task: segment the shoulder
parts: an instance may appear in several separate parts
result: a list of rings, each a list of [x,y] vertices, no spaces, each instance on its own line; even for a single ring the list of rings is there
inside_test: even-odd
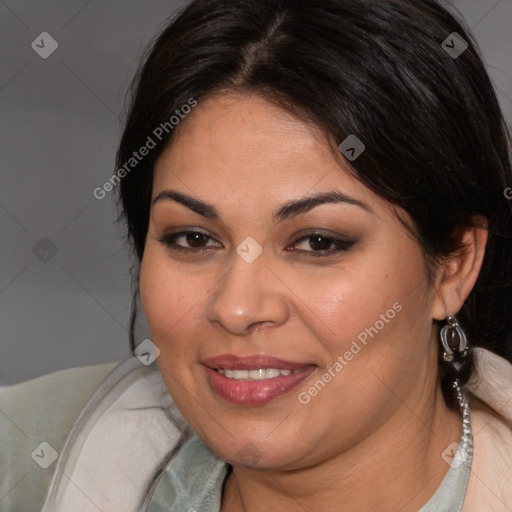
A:
[[[144,510],[164,469],[190,435],[189,427],[169,395],[156,363],[147,365],[135,357],[130,357],[116,366],[98,387],[79,415],[67,436],[59,456],[44,502],[41,512],[66,512],[73,510],[92,512],[99,509],[105,512],[132,512]]]
[[[112,362],[103,364],[67,369],[49,374],[14,385],[0,387],[0,475],[0,508],[7,511],[22,510],[30,511],[40,510],[42,503],[56,466],[55,461],[65,442],[67,435],[76,419],[97,388],[118,363]]]
[[[466,499],[463,511],[468,512],[483,510],[491,512],[512,509],[512,445],[512,363],[485,349],[477,349],[476,354],[476,375],[471,379],[466,388],[470,395],[470,411],[474,442],[474,454]]]

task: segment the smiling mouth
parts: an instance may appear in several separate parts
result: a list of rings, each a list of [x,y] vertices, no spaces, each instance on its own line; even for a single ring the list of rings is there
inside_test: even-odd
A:
[[[237,369],[217,368],[216,371],[222,375],[229,379],[238,380],[257,381],[273,379],[282,376],[288,376],[292,374],[296,374],[306,370],[307,366],[303,368],[294,370],[287,369],[267,368],[249,369],[251,370],[243,369]]]
[[[266,354],[221,354],[202,361],[208,383],[213,391],[222,398],[234,404],[252,406],[261,405],[287,394],[301,382],[310,376],[318,367],[314,362],[286,360]]]

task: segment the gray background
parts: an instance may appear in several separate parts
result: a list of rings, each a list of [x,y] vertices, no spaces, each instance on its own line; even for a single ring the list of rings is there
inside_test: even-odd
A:
[[[102,184],[115,172],[114,158],[122,127],[118,116],[123,110],[125,94],[146,45],[183,1],[143,0],[8,0],[0,2],[1,45],[0,50],[0,167],[1,171],[0,204],[0,384],[12,384],[65,368],[118,360],[129,356],[128,325],[130,302],[130,263],[110,192],[104,200],[97,200],[91,192]],[[509,124],[512,118],[512,0],[459,0],[451,2],[463,15],[480,45]],[[30,45],[43,32],[48,32],[58,43],[57,51],[44,60]],[[147,333],[142,324],[138,336],[139,343]]]

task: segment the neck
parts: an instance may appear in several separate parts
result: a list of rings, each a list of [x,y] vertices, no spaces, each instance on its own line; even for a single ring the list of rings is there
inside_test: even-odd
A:
[[[314,466],[292,471],[262,470],[235,467],[225,483],[221,512],[243,511],[248,512],[261,512],[270,510],[336,510],[341,502],[346,510],[357,511],[378,510],[382,512],[409,511],[416,512],[431,498],[441,483],[449,468],[440,455],[453,442],[459,442],[461,434],[461,417],[459,412],[448,409],[439,386],[431,397],[421,397],[419,406],[414,409],[404,403],[380,429],[351,449]]]

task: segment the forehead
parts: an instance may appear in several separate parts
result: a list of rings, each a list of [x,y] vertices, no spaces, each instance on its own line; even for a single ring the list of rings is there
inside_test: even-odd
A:
[[[389,213],[390,204],[375,194],[348,171],[348,164],[340,154],[336,155],[323,133],[314,125],[301,120],[286,110],[256,95],[243,95],[227,94],[213,97],[199,103],[192,113],[176,128],[171,142],[160,157],[155,168],[153,198],[166,188],[178,189],[187,194],[195,195],[209,202],[216,203],[222,202],[228,208],[227,198],[244,200],[244,207],[256,209],[268,203],[283,203],[291,199],[297,199],[311,193],[337,190],[372,204],[374,209],[385,214]],[[239,202],[232,205],[240,208]]]
[[[256,95],[232,95],[214,96],[201,102],[191,114],[177,127],[170,145],[166,151],[167,157],[182,164],[192,161],[197,165],[207,154],[209,158],[219,159],[226,158],[225,166],[229,167],[230,163],[244,160],[244,167],[262,165],[269,160],[276,161],[281,157],[289,159],[307,151],[317,158],[321,154],[326,152],[326,143],[315,126],[305,123],[286,111]]]
[[[243,95],[225,94],[202,101],[176,128],[170,143],[159,159],[155,168],[155,182],[171,179],[173,174],[191,175],[201,173],[202,179],[217,178],[227,175],[232,179],[287,174],[293,170],[295,175],[307,173],[313,175],[335,166],[340,167],[341,158],[337,163],[325,138],[315,126],[300,120],[285,110],[256,95]]]

